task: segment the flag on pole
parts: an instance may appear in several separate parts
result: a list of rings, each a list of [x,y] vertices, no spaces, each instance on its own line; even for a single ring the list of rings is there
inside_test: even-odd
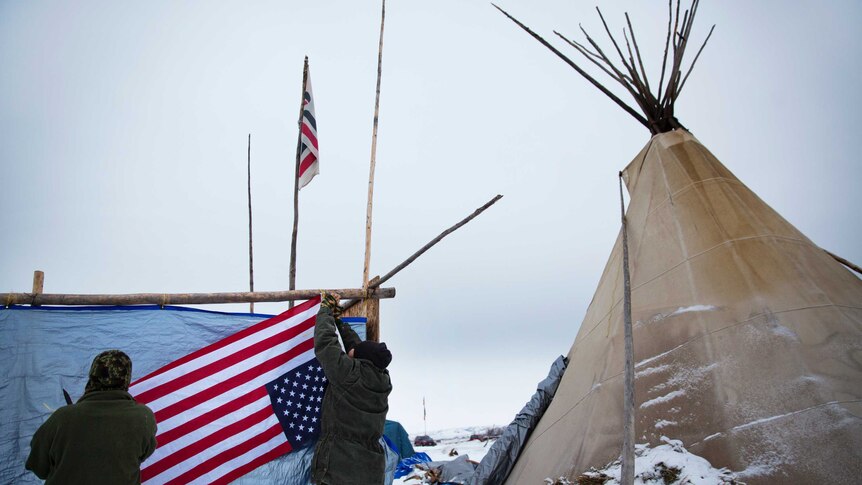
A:
[[[313,329],[320,302],[319,297],[303,303],[277,316],[265,320],[177,360],[132,383],[129,390],[138,402],[148,405],[155,414],[158,427],[157,448],[154,454],[142,464],[141,479],[145,484],[228,483],[275,458],[313,442],[318,437],[323,396],[327,383],[321,367],[314,356]]]
[[[301,133],[300,138],[300,159],[298,177],[299,177],[298,188],[301,189],[311,181],[313,177],[319,173],[319,160],[317,130],[310,76],[310,72],[306,66],[306,76],[303,97],[303,107],[300,128]]]

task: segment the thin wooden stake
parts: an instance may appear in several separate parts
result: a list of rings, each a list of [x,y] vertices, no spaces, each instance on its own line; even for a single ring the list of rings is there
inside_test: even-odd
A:
[[[303,109],[305,105],[304,97],[308,74],[308,57],[305,56],[304,63],[302,84],[301,88],[300,105],[297,125],[298,129],[294,184],[294,214],[293,227],[291,241],[291,247],[289,273],[289,290],[295,290],[297,241],[299,208],[298,207],[298,199],[300,165]],[[289,304],[289,308],[293,308],[294,304],[292,300]]]
[[[631,310],[631,289],[629,267],[629,259],[627,239],[627,226],[622,187],[622,171],[619,175],[621,210],[623,257],[624,301],[624,328],[625,350],[624,401],[623,446],[622,454],[621,485],[633,485],[635,473],[634,450],[635,435],[634,396],[634,369],[633,346],[633,336]]]
[[[671,26],[673,17],[672,12],[672,0],[668,0],[668,21],[666,41],[663,58],[661,73],[658,88],[656,93],[658,102],[661,107],[662,104],[662,88],[666,71],[668,52],[671,36]]]
[[[376,160],[376,152],[379,114],[379,106],[381,87],[383,41],[385,18],[385,0],[382,3],[380,33],[379,40],[377,73],[375,106],[374,111],[370,166],[369,175],[368,190],[365,245],[365,253],[363,273],[362,288],[367,290],[369,287],[369,277],[371,250],[372,222],[373,191]]]
[[[251,181],[250,150],[250,145],[251,133],[248,136],[248,199],[249,221],[249,291],[254,293],[253,272],[253,251],[252,228],[252,216]],[[250,302],[250,313],[254,313],[254,303]]]

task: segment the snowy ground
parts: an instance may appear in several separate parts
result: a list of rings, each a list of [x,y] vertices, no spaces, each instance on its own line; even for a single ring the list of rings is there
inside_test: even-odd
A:
[[[461,455],[468,455],[470,460],[480,462],[494,442],[494,439],[483,442],[477,440],[469,441],[471,435],[485,432],[490,426],[478,426],[474,427],[449,429],[427,433],[437,442],[437,445],[428,447],[414,446],[416,453],[423,452],[429,455],[433,461],[446,461],[451,460]],[[421,480],[414,478],[410,479],[413,474],[394,480],[395,485],[405,484],[410,485],[420,485]],[[417,470],[417,474],[422,477],[425,473]],[[449,455],[454,450],[459,455]],[[415,439],[415,435],[410,437],[411,442]]]
[[[743,485],[743,483],[737,480],[735,474],[726,469],[716,469],[705,459],[689,452],[684,447],[682,441],[661,437],[664,444],[651,448],[646,445],[636,445],[635,456],[635,485],[663,485],[667,484],[704,485],[732,484]],[[600,470],[590,470],[582,474],[584,478],[594,479],[586,483],[601,483],[605,485],[620,485],[621,463],[617,461]],[[548,478],[545,483],[556,485],[567,485],[579,483],[578,481],[569,481],[563,478],[552,479]]]
[[[643,445],[636,445],[635,485],[663,485],[668,484],[691,485],[706,485],[729,484],[743,485],[732,472],[725,469],[716,469],[706,460],[687,451],[681,441],[662,437],[663,444],[653,448]],[[489,426],[453,429],[427,433],[438,443],[434,447],[414,447],[416,452],[425,452],[435,461],[448,461],[465,454],[469,455],[469,459],[479,463],[493,444],[493,439],[483,442],[469,439],[471,434],[484,432]],[[620,481],[620,463],[616,461],[599,470],[585,470],[582,477],[592,479],[583,483],[610,485],[618,485]],[[393,483],[397,485],[418,485],[423,483],[420,477],[424,477],[424,472],[416,470],[416,473],[397,479]],[[549,485],[574,485],[580,483],[561,477],[548,477],[544,482]],[[451,454],[454,449],[458,455]],[[411,436],[411,441],[416,437]]]

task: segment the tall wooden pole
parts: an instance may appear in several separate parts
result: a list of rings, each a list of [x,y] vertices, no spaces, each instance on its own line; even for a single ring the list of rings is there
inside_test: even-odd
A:
[[[249,221],[249,282],[250,284],[249,291],[254,293],[253,274],[253,251],[252,228],[252,211],[251,188],[250,148],[250,142],[251,136],[249,133],[248,138],[248,199]],[[254,313],[254,303],[250,302],[250,313]]]
[[[634,440],[635,442],[634,377],[633,336],[631,308],[631,290],[629,266],[629,257],[627,239],[627,223],[625,215],[622,187],[622,171],[619,175],[621,208],[623,257],[624,301],[624,332],[625,346],[624,391],[624,411],[623,442],[621,474],[620,485],[633,485],[635,472]]]
[[[375,106],[373,120],[373,126],[370,168],[368,188],[368,196],[366,226],[365,254],[363,274],[363,289],[368,289],[371,248],[372,212],[373,190],[376,159],[376,152],[381,84],[383,40],[385,15],[385,0],[383,0],[382,5],[380,35],[379,40],[378,61]]]
[[[295,290],[296,264],[296,253],[299,211],[298,206],[299,177],[300,169],[301,141],[302,132],[301,128],[304,106],[304,96],[308,73],[308,57],[306,56],[304,60],[303,76],[301,90],[301,100],[297,124],[298,130],[294,179],[294,216],[291,243],[291,247],[289,277],[289,290]],[[293,308],[295,302],[291,301],[288,308]]]

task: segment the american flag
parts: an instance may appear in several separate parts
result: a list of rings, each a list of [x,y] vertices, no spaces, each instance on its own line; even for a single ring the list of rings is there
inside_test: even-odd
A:
[[[319,432],[320,412],[326,382],[313,351],[313,329],[320,302],[319,297],[303,303],[277,316],[267,319],[175,361],[132,383],[129,391],[139,403],[145,404],[153,410],[158,426],[158,449],[142,464],[141,479],[145,484],[228,483],[271,460],[313,441]]]
[[[300,448],[317,438],[319,434],[323,396],[327,383],[322,368],[316,358],[308,363],[298,366],[267,385],[268,390],[273,409],[280,422],[288,440],[293,448]]]
[[[317,130],[311,84],[309,72],[306,59],[306,78],[303,95],[303,108],[300,128],[301,132],[300,139],[300,159],[298,177],[299,177],[298,188],[301,189],[311,181],[313,177],[319,173],[319,160]]]

